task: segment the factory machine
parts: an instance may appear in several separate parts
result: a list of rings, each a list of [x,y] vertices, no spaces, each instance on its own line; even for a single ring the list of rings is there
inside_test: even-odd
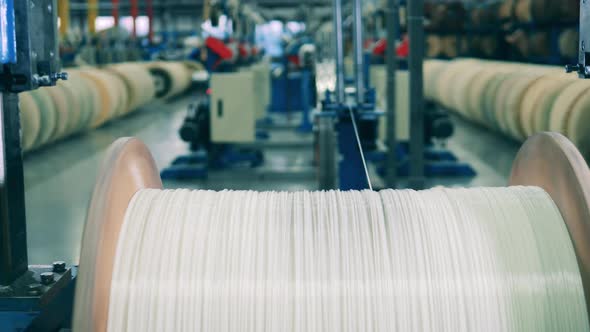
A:
[[[67,74],[59,72],[56,5],[55,0],[0,0],[0,20],[2,24],[0,31],[0,75],[3,83],[0,89],[0,247],[0,331],[54,331],[70,326],[73,303],[74,284],[76,279],[77,270],[62,261],[56,261],[47,265],[28,265],[23,168],[18,101],[18,93],[43,87],[54,86],[59,79],[67,79]]]
[[[410,93],[409,86],[412,73],[408,66],[408,57],[411,52],[423,54],[423,50],[416,45],[411,50],[411,38],[407,35],[400,39],[400,33],[399,14],[401,6],[408,6],[404,1],[398,3],[389,10],[394,12],[388,17],[396,18],[387,22],[387,38],[381,38],[369,47],[370,61],[370,78],[377,91],[378,100],[377,104],[380,109],[386,109],[388,102],[394,102],[396,115],[395,124],[396,158],[399,162],[396,167],[398,176],[408,176],[410,172],[409,156],[410,132],[414,128],[410,118],[410,98],[421,98]],[[440,108],[432,102],[422,100],[415,102],[423,105],[423,128],[425,171],[425,177],[441,177],[454,176],[471,177],[476,175],[475,171],[469,164],[461,162],[454,154],[445,147],[445,143],[454,133],[453,124],[447,111]],[[387,135],[388,122],[382,121],[379,128],[379,139],[386,144],[390,139]],[[387,177],[388,169],[385,162],[378,167],[380,176]],[[395,51],[392,55],[388,51],[388,40],[394,40]],[[387,157],[382,154],[375,159],[386,160]],[[390,70],[396,72],[395,76],[390,74]]]
[[[198,97],[190,106],[179,132],[180,139],[188,143],[190,152],[175,159],[171,166],[160,172],[163,179],[202,179],[207,178],[209,171],[237,167],[258,167],[264,162],[263,150],[255,146],[257,142],[268,139],[268,134],[264,131],[256,128],[256,122],[264,117],[269,95],[269,68],[264,62],[252,63],[254,57],[250,48],[246,43],[238,43],[228,38],[209,36],[205,39],[206,53],[203,59],[209,74],[208,88],[206,94]],[[211,11],[211,23],[221,24],[219,17],[222,13],[230,14],[228,9],[219,2]]]
[[[273,59],[271,66],[271,99],[268,108],[269,115],[259,126],[267,128],[293,128],[304,133],[312,132],[311,113],[317,103],[316,73],[315,69],[316,55],[316,48],[312,39],[305,34],[300,34],[285,43],[283,56]],[[275,123],[273,115],[286,116],[291,119],[296,114],[301,114],[301,122],[297,125]]]

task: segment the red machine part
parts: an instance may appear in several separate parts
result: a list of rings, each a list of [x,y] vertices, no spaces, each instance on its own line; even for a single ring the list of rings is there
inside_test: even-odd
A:
[[[130,1],[131,7],[131,14],[133,26],[132,33],[133,38],[135,38],[137,37],[137,33],[136,20],[139,12],[138,5],[138,0],[132,0]]]
[[[119,21],[120,17],[119,12],[119,0],[112,0],[112,15],[114,19],[114,26],[119,26]]]
[[[205,41],[205,45],[208,51],[208,52],[212,52],[219,56],[219,60],[215,62],[214,68],[216,68],[221,62],[226,61],[232,60],[234,55],[233,51],[226,45],[223,41],[213,37],[208,37]]]
[[[398,57],[408,57],[409,53],[409,40],[407,36],[404,36],[404,37],[401,43],[397,46],[396,53]],[[373,49],[373,55],[382,57],[386,55],[385,54],[387,47],[387,41],[386,39],[385,39],[378,40]]]
[[[146,0],[146,12],[148,19],[149,30],[148,34],[148,38],[151,44],[153,41],[154,34],[153,27],[153,0]]]

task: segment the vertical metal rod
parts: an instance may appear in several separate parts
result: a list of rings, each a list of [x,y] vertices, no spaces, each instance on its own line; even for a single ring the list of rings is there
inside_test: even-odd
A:
[[[387,7],[385,11],[386,15],[387,42],[386,55],[386,72],[387,82],[386,103],[387,107],[386,114],[387,127],[386,138],[386,144],[388,148],[386,170],[387,168],[386,184],[388,188],[395,188],[397,179],[397,162],[396,149],[397,145],[396,128],[397,123],[396,118],[396,93],[397,89],[396,80],[396,75],[398,68],[396,53],[396,42],[399,35],[399,5],[398,0],[387,0]]]
[[[22,154],[20,142],[20,121],[18,107],[18,96],[14,93],[0,93],[0,285],[7,285],[26,272],[28,268],[26,226],[24,184]]]
[[[424,108],[423,83],[423,69],[424,47],[425,42],[423,20],[423,0],[412,0],[408,2],[408,27],[410,43],[409,63],[410,83],[410,176],[411,186],[417,189],[421,189],[424,185]]]
[[[349,109],[349,115],[351,119],[358,148],[366,178],[367,183],[369,190],[373,190],[372,184],[369,173],[366,160],[365,158],[361,140],[359,135],[359,131],[357,125],[354,112],[352,108],[350,106]]]
[[[154,24],[153,19],[154,19],[153,8],[153,0],[146,0],[146,13],[149,21],[148,23],[149,27],[148,38],[150,43],[154,42],[153,41],[154,36],[154,32],[153,28]]]
[[[337,189],[336,180],[337,175],[336,140],[334,129],[334,119],[329,116],[318,116],[318,141],[319,157],[318,164],[319,190],[328,190]]]
[[[135,38],[137,37],[137,18],[139,14],[138,4],[138,0],[131,0],[131,10],[132,24],[133,22],[132,29],[132,37]]]
[[[120,18],[119,11],[119,0],[112,0],[112,14],[114,21],[114,26],[118,27],[119,25]]]
[[[363,39],[362,11],[361,0],[354,0],[353,16],[354,26],[354,54],[355,74],[356,96],[357,105],[361,105],[365,100],[365,85],[364,72]]]
[[[96,31],[96,19],[98,15],[98,0],[88,0],[87,5],[88,6],[87,13],[87,23],[90,35],[94,35]]]
[[[67,33],[69,29],[70,25],[70,0],[59,0],[58,3],[58,13],[60,20],[60,25],[59,29],[60,35],[63,39]]]
[[[333,17],[334,25],[333,29],[335,42],[334,41],[335,53],[335,61],[336,84],[335,88],[336,98],[336,102],[340,104],[344,103],[345,99],[344,90],[344,52],[342,24],[342,5],[341,0],[333,0]]]

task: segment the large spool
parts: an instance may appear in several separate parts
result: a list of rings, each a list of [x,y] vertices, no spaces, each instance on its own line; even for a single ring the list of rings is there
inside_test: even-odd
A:
[[[503,196],[493,196],[494,190],[447,192],[449,199],[446,204],[458,204],[456,211],[458,218],[466,218],[461,220],[470,220],[471,228],[483,223],[505,234],[497,236],[503,243],[515,245],[514,248],[538,248],[547,252],[535,258],[520,257],[521,251],[501,246],[489,251],[498,257],[510,258],[511,263],[505,267],[515,273],[507,280],[507,285],[523,291],[513,298],[507,293],[508,298],[500,302],[504,303],[528,303],[525,307],[518,307],[522,314],[543,308],[536,305],[548,305],[548,311],[540,310],[541,313],[538,320],[528,321],[524,318],[519,322],[507,311],[508,316],[498,315],[515,324],[524,324],[511,326],[509,325],[500,325],[500,318],[496,319],[497,312],[490,308],[511,310],[510,307],[498,307],[485,305],[474,311],[469,310],[475,307],[465,306],[466,303],[453,296],[457,290],[472,289],[477,284],[483,283],[487,287],[479,288],[481,290],[487,289],[491,293],[471,294],[468,297],[496,298],[497,292],[507,291],[503,284],[488,284],[494,279],[487,279],[484,275],[474,275],[472,280],[469,274],[441,275],[443,270],[434,270],[425,278],[433,282],[459,280],[455,278],[466,277],[467,284],[451,287],[440,293],[437,292],[434,295],[428,292],[419,294],[422,296],[407,298],[417,305],[428,305],[428,299],[443,299],[448,306],[441,307],[441,310],[426,316],[432,324],[438,322],[436,318],[445,317],[447,323],[460,322],[455,319],[457,316],[466,317],[469,322],[469,317],[484,317],[493,326],[506,328],[499,328],[499,330],[509,330],[510,328],[520,330],[588,330],[588,318],[582,311],[581,315],[572,315],[577,310],[587,311],[587,304],[582,295],[582,283],[585,290],[588,290],[590,280],[590,229],[587,224],[590,219],[590,172],[575,147],[562,136],[557,134],[544,133],[531,138],[522,149],[516,159],[510,184],[513,185],[539,186],[551,197],[537,189],[513,188],[513,189],[495,189],[504,190],[507,195],[515,195],[514,198],[518,201],[521,199],[516,193],[531,190],[535,194],[530,197],[530,204],[537,199],[549,200],[543,205],[543,212],[537,211],[528,203],[518,204],[511,199],[503,200],[512,203],[502,203],[519,208],[511,210],[504,206],[494,206],[494,201],[487,200],[485,195],[498,199]],[[117,239],[124,234],[135,234],[131,228],[139,225],[124,224],[132,214],[142,211],[131,212],[126,210],[136,205],[138,209],[141,205],[136,201],[162,193],[179,207],[184,206],[183,203],[173,201],[176,194],[172,192],[150,191],[145,188],[161,189],[161,184],[155,164],[144,145],[133,139],[124,139],[113,144],[104,163],[94,191],[84,235],[75,312],[74,329],[79,331],[106,331],[110,318],[127,316],[124,310],[115,309],[111,305],[116,305],[118,308],[139,308],[138,305],[148,302],[131,303],[129,307],[124,303],[115,301],[113,296],[125,298],[125,294],[135,289],[120,279],[113,285],[113,273],[121,273],[122,271],[116,260],[123,259],[121,253],[127,253],[126,259],[133,257],[133,250],[140,250],[135,245],[154,248],[154,243],[147,239],[158,234],[146,233],[146,243],[119,242]],[[402,274],[404,271],[417,271],[420,264],[426,264],[428,256],[442,254],[440,262],[430,261],[440,267],[451,263],[445,260],[455,256],[459,260],[473,260],[479,264],[480,262],[489,261],[479,256],[486,251],[474,251],[469,249],[480,248],[479,245],[489,239],[484,232],[474,237],[464,236],[465,242],[458,244],[454,253],[444,245],[445,229],[439,222],[425,223],[418,226],[411,223],[387,234],[397,234],[395,238],[398,240],[389,243],[393,246],[390,252],[393,260],[401,259],[399,262],[407,265],[396,267],[399,268],[400,282],[406,286],[399,288],[391,288],[402,293],[383,293],[386,289],[377,280],[386,281],[379,278],[384,272],[375,272],[373,279],[371,275],[359,275],[349,279],[336,280],[329,284],[334,288],[328,291],[339,291],[341,286],[347,285],[347,280],[366,280],[367,284],[362,284],[372,290],[367,298],[376,299],[375,301],[382,301],[384,294],[392,294],[391,300],[404,298],[404,292],[412,292],[412,281],[419,284],[422,279],[411,273],[409,275]],[[298,214],[297,206],[304,204],[306,199],[319,199],[318,204],[327,208],[326,214],[340,217],[331,220],[354,221],[354,218],[346,216],[360,215],[366,213],[377,218],[369,220],[382,220],[365,229],[368,231],[364,233],[361,231],[363,239],[370,239],[370,234],[385,234],[389,225],[397,225],[400,220],[404,220],[403,214],[424,213],[424,220],[429,220],[426,213],[433,213],[433,217],[443,209],[443,207],[432,207],[428,203],[431,199],[434,203],[437,190],[413,194],[407,192],[396,193],[389,190],[380,194],[374,192],[356,193],[311,193],[312,196],[293,194],[303,200],[289,202],[280,198],[281,195],[260,193],[259,204],[267,204],[273,206],[274,202],[284,202],[288,205],[278,207],[279,210],[295,212],[294,220],[307,217]],[[203,280],[186,271],[175,269],[184,266],[185,268],[192,265],[177,265],[177,262],[166,268],[158,266],[153,267],[156,275],[141,274],[141,280],[136,289],[141,292],[146,291],[161,299],[153,313],[173,313],[174,310],[188,309],[191,316],[201,312],[198,310],[184,307],[192,303],[186,296],[193,293],[191,286],[186,284],[189,280]],[[396,313],[382,312],[386,307],[376,304],[381,302],[363,302],[351,304],[363,308],[363,317],[347,316],[342,317],[337,314],[330,316],[338,321],[340,318],[347,322],[365,319],[370,321],[368,317],[379,317],[385,319],[380,322],[411,320],[411,308],[420,308],[407,303],[394,305]],[[238,245],[240,242],[225,242],[223,233],[241,235],[259,228],[252,226],[261,220],[249,217],[253,211],[238,214],[242,220],[233,227],[223,226],[224,229],[209,229],[208,231],[197,232],[204,239],[210,237],[220,240],[212,240],[212,243]],[[265,303],[272,298],[294,299],[295,302],[302,299],[310,299],[310,305],[314,303],[312,299],[315,293],[320,297],[330,293],[317,293],[324,281],[316,278],[307,279],[303,276],[298,280],[306,281],[300,288],[303,293],[298,298],[288,293],[276,298],[275,296],[264,297],[263,302],[253,302],[253,305]],[[242,288],[228,288],[216,303],[223,305],[218,310],[233,310],[227,306],[233,306],[237,300],[240,304],[244,298],[235,296],[248,294],[254,299],[258,289],[243,288],[255,279],[250,279]],[[550,259],[557,267],[566,262],[573,264],[571,272],[557,271],[553,275],[551,265],[540,264],[546,270],[527,275],[529,266],[539,264],[534,262],[537,258],[543,261]],[[519,222],[524,218],[523,211],[528,206],[531,213],[536,213],[539,217],[547,213],[554,216],[552,227],[546,228],[547,224],[541,223],[541,220],[531,220],[532,223],[528,226]],[[184,326],[167,325],[174,324],[177,320],[153,322],[151,324],[147,320],[154,317],[141,317],[144,323],[144,330],[162,330],[165,326],[174,330],[188,329]],[[209,193],[211,196],[203,191],[202,196],[205,199],[198,211],[207,210],[213,206],[223,206],[224,193]],[[490,204],[492,214],[478,214],[478,204],[472,206],[464,205],[462,210],[459,206],[464,199],[466,203],[474,195],[481,198],[480,204]],[[206,241],[188,240],[173,240],[164,247],[157,246],[158,250],[178,250],[182,246],[194,243],[204,246]],[[218,281],[217,285],[229,285],[245,272],[238,269],[232,273],[215,275],[214,279]],[[482,329],[487,326],[455,326],[455,329],[441,321],[441,325],[427,325],[438,330],[445,329],[454,331]],[[278,330],[297,329],[307,330],[303,324],[315,318],[311,316],[299,316],[292,322],[297,325],[286,326]],[[358,252],[364,252],[351,247],[350,252],[341,252],[344,257],[357,254],[358,264],[353,266],[368,264],[370,259],[381,256],[368,256],[362,259]],[[298,246],[299,250],[308,249],[305,259],[300,263],[313,262],[316,254],[321,254],[318,247]],[[321,203],[322,197],[333,197],[334,199],[345,199],[339,205],[342,210],[330,209],[328,201]],[[168,234],[193,234],[192,231],[179,229],[177,224],[166,227]],[[548,246],[558,245],[561,248],[568,248],[565,256],[550,256],[555,253]],[[269,223],[279,225],[283,214],[270,215],[262,220],[268,220]],[[405,238],[403,233],[413,229],[417,231],[416,238],[406,238],[408,242],[400,243]],[[179,220],[157,215],[149,223]],[[159,282],[155,284],[155,289],[145,288],[142,282],[155,282],[156,280],[168,280],[166,283]],[[350,224],[351,234],[357,234],[356,227],[360,230],[370,225]],[[225,320],[212,322],[217,325],[195,328],[211,330],[213,327],[223,327]],[[558,287],[559,282],[555,280],[565,276],[568,291]],[[429,242],[427,233],[436,236],[444,242]],[[196,257],[179,257],[179,261],[192,262],[198,261]],[[302,234],[311,234],[312,228],[323,224],[311,224],[302,227],[311,227]],[[323,311],[319,308],[309,308],[314,315],[322,315]],[[387,268],[385,262],[380,260],[378,271],[385,271]],[[383,238],[376,237],[375,249],[380,248]],[[285,228],[286,239],[291,239],[291,227]],[[277,285],[276,291],[289,289],[289,285]],[[363,205],[378,202],[377,205],[372,205],[370,210],[364,210]],[[471,234],[464,229],[455,229],[457,234]],[[380,325],[387,330],[394,330],[396,325]],[[468,308],[469,312],[454,311],[450,308]],[[317,243],[329,244],[335,239],[328,238]],[[564,326],[548,326],[551,319]],[[367,325],[369,330],[379,330],[378,325]],[[387,203],[402,207],[388,210]],[[526,234],[526,237],[511,239],[515,234]],[[232,208],[224,209],[224,215],[232,214]],[[338,302],[331,303],[325,308],[336,308]],[[249,264],[247,258],[244,258],[247,266],[250,266],[255,271],[255,265]],[[408,201],[398,202],[394,200],[405,197]],[[362,239],[349,239],[355,243],[363,242]],[[412,246],[413,243],[423,243],[424,247]],[[496,225],[495,221],[503,220],[506,224]],[[277,279],[271,279],[274,283],[282,280],[278,274]],[[417,326],[414,329],[427,329],[424,325]],[[250,321],[253,325],[257,316],[252,316]],[[310,214],[318,213],[321,209],[309,211]],[[510,227],[526,227],[518,231]],[[422,204],[414,199],[426,199]],[[349,234],[343,227],[341,234]],[[290,261],[287,259],[280,260],[283,264]],[[403,251],[415,247],[415,251]],[[156,210],[164,205],[155,205]],[[146,297],[146,301],[151,301],[151,296]],[[184,294],[178,298],[173,294]],[[244,202],[239,203],[246,207],[248,204]],[[487,218],[489,223],[484,223],[483,220]],[[283,253],[282,249],[273,252]],[[256,250],[265,250],[263,246]],[[387,211],[394,211],[392,216]],[[281,237],[274,240],[281,242]],[[403,211],[404,206],[410,210]],[[342,225],[348,225],[348,222],[343,222]],[[558,298],[565,302],[555,301]],[[571,235],[571,243],[567,231]],[[466,254],[454,256],[462,252]],[[185,280],[183,276],[191,276]],[[277,304],[268,303],[272,307]],[[502,218],[503,213],[509,213]],[[536,287],[530,287],[532,282]],[[216,262],[209,262],[215,266]],[[245,289],[246,293],[239,293]],[[251,197],[245,194],[244,198]],[[416,210],[411,210],[412,205]],[[436,220],[441,220],[439,215]]]
[[[42,146],[50,141],[54,134],[57,126],[57,110],[48,92],[48,88],[41,88],[30,92],[30,94],[33,98],[39,111],[40,117],[40,128],[39,133],[35,142],[32,148],[37,148]]]
[[[586,158],[590,158],[590,138],[583,127],[590,109],[590,84],[585,80],[579,80],[575,74],[566,74],[562,68],[553,66],[468,59],[457,59],[452,61],[437,61],[436,68],[442,73],[434,75],[432,70],[425,70],[425,91],[430,91],[426,97],[457,113],[466,119],[500,132],[516,140],[521,141],[536,133],[547,131],[560,132],[573,141]],[[430,67],[427,60],[425,68]]]
[[[19,105],[21,118],[22,134],[22,143],[23,151],[28,151],[32,149],[36,141],[39,134],[41,122],[40,118],[41,116],[39,108],[34,99],[29,92],[24,92],[19,95]]]
[[[114,73],[124,81],[127,93],[129,97],[128,102],[126,106],[127,112],[132,111],[150,102],[155,96],[155,86],[149,71],[142,65],[134,63],[126,63],[122,64],[112,65],[106,69]]]
[[[178,95],[185,91],[190,86],[192,78],[192,73],[182,62],[168,62],[160,61],[147,64],[148,68],[154,79],[156,92],[155,93],[157,99],[168,99]]]

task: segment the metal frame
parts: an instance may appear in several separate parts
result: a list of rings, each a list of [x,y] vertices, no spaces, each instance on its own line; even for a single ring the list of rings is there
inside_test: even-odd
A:
[[[424,0],[413,0],[408,2],[408,28],[410,43],[410,52],[408,62],[410,76],[410,176],[410,187],[417,189],[423,189],[424,185],[424,104],[423,78],[424,40]]]
[[[17,57],[5,56],[0,57],[0,78],[3,83],[0,87],[0,331],[53,331],[69,325],[73,302],[75,271],[61,262],[46,267],[28,266],[23,166],[20,131],[20,115],[18,105],[18,92],[36,89],[41,86],[55,86],[57,79],[67,79],[66,73],[59,73],[56,4],[56,0],[0,0],[0,7],[6,9],[0,13],[2,22],[7,22],[0,27],[0,44],[6,46],[2,53],[19,55]]]
[[[386,185],[390,188],[395,188],[397,179],[397,162],[396,149],[397,143],[396,134],[396,73],[398,69],[397,59],[395,46],[395,42],[399,35],[399,4],[398,0],[387,0],[386,17],[387,39],[389,46],[386,50],[386,62],[387,66],[386,70],[387,84],[387,108],[386,112],[387,130],[387,140],[386,144],[388,148],[386,167]]]

